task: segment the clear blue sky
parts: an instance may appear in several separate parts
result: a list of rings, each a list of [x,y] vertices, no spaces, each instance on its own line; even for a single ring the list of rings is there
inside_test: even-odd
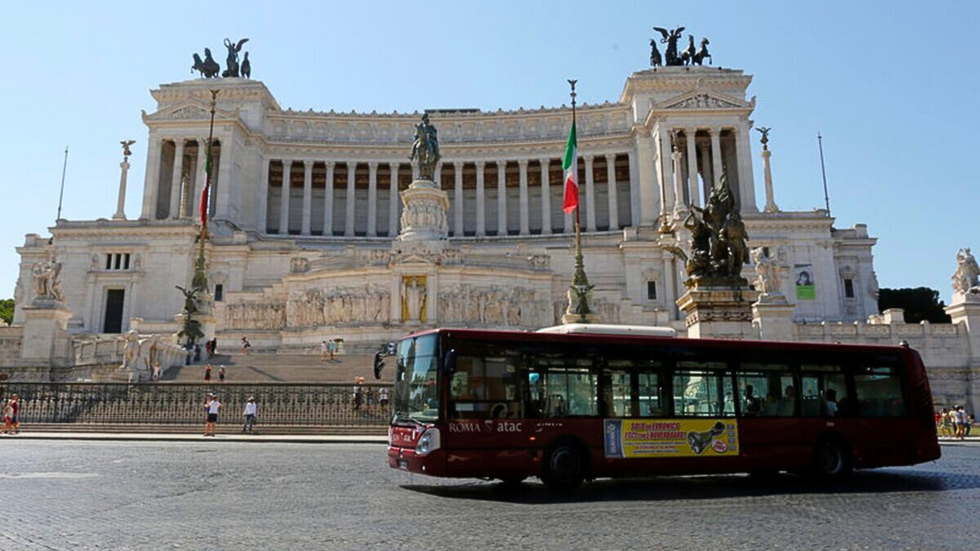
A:
[[[807,210],[824,205],[816,133],[823,133],[832,210],[839,228],[865,222],[878,239],[875,264],[881,287],[931,286],[948,301],[957,248],[980,245],[974,214],[980,197],[974,159],[980,140],[976,26],[980,3],[876,2],[665,2],[648,0],[633,2],[200,2],[90,4],[86,2],[4,3],[0,8],[0,51],[4,52],[0,93],[0,185],[6,210],[0,220],[0,297],[12,297],[19,259],[14,250],[30,232],[45,234],[55,218],[64,146],[70,147],[63,217],[74,221],[110,217],[116,208],[121,138],[136,138],[126,210],[131,219],[139,215],[146,156],[146,133],[139,110],[154,111],[150,88],[190,78],[191,54],[209,46],[219,59],[224,37],[247,37],[254,77],[265,82],[284,108],[348,111],[408,111],[436,107],[474,107],[484,109],[553,106],[567,101],[567,78],[578,78],[581,102],[616,101],[630,72],[647,68],[652,26],[687,25],[686,33],[709,37],[715,65],[740,68],[755,76],[749,93],[758,97],[755,126],[771,126],[772,161],[777,203],[785,210]],[[753,141],[758,196],[764,199],[758,143]]]

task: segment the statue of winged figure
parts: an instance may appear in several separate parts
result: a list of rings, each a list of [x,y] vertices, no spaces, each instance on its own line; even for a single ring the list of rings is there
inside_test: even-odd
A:
[[[653,27],[657,31],[662,35],[661,43],[667,44],[664,62],[664,66],[679,66],[685,63],[678,54],[677,47],[678,40],[681,38],[685,27],[681,27],[671,30],[659,27]]]
[[[124,140],[120,142],[123,148],[123,153],[126,158],[132,154],[130,148],[132,144],[136,143],[136,140]]]
[[[224,44],[228,51],[228,55],[226,61],[226,70],[222,72],[222,77],[230,77],[237,78],[240,76],[239,71],[238,53],[242,50],[242,46],[250,39],[246,38],[241,39],[237,44],[226,38]]]

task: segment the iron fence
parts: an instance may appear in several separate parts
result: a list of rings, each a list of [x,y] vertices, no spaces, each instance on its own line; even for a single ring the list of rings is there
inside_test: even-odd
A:
[[[240,422],[245,404],[250,396],[255,398],[258,419],[263,426],[322,427],[385,426],[391,418],[390,404],[384,406],[380,403],[381,390],[391,386],[383,384],[360,384],[360,400],[355,400],[355,386],[348,384],[260,384],[230,383],[208,384],[58,383],[24,383],[0,382],[0,398],[6,399],[17,393],[20,403],[19,416],[22,423],[42,423],[47,424],[70,423],[100,425],[191,425],[203,423],[205,416],[205,401],[208,393],[215,392],[223,406],[218,420],[230,423]]]

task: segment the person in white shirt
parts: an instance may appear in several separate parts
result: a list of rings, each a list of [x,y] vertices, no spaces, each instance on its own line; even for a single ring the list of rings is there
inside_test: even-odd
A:
[[[328,357],[328,345],[326,341],[322,341],[321,344],[321,355],[320,357],[321,361],[326,361]]]
[[[250,396],[245,406],[243,414],[244,416],[244,424],[241,432],[252,432],[256,421],[257,406],[254,397]]]
[[[216,395],[212,393],[210,394],[206,402],[205,407],[207,414],[207,421],[204,436],[216,436],[215,432],[218,415],[222,406]]]
[[[837,394],[835,389],[827,389],[825,395],[826,398],[825,403],[828,418],[829,417],[835,417],[838,411]]]

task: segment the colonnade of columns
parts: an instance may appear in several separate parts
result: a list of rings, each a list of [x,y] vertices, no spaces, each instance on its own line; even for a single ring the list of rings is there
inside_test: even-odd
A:
[[[144,196],[142,217],[149,219],[165,219],[200,218],[200,193],[206,181],[206,165],[207,139],[203,137],[191,137],[189,138],[159,138],[150,143],[147,167],[147,184]],[[215,140],[212,163],[212,186],[209,204],[214,208],[218,172],[217,168],[220,155],[220,142]]]
[[[401,201],[398,192],[410,182],[405,165],[409,165],[414,179],[418,168],[408,163],[368,161],[343,161],[270,157],[263,160],[258,227],[273,234],[362,236],[397,235]],[[451,196],[449,217],[451,236],[522,235],[573,232],[570,215],[560,216],[562,186],[560,159],[545,157],[534,159],[526,158],[513,161],[445,161],[436,166],[434,177]],[[620,202],[628,207],[632,200],[633,153],[585,154],[580,160],[580,171],[584,171],[585,192],[579,194],[583,201],[582,225],[586,231],[615,230],[633,223],[632,211],[628,208],[620,215]],[[621,174],[617,177],[617,157],[626,162]],[[496,182],[488,188],[487,175],[496,172]],[[596,175],[597,161],[605,163],[605,170]],[[270,202],[278,203],[278,212],[271,212]],[[363,189],[365,168],[367,173],[367,191]],[[314,210],[322,219],[313,224]],[[555,227],[556,213],[563,222]],[[508,186],[508,166],[512,178]],[[601,202],[596,198],[601,194],[605,196]],[[301,209],[293,204],[301,201]],[[386,206],[387,216],[381,216]]]

